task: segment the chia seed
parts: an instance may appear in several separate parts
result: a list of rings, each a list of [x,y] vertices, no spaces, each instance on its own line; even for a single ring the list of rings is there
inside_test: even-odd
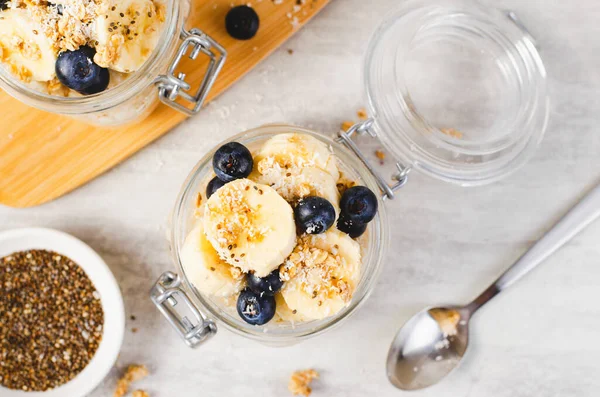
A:
[[[96,352],[102,339],[104,316],[99,295],[91,281],[75,262],[54,252],[43,250],[32,250],[12,254],[0,259],[0,385],[12,389],[28,391],[44,391],[58,387],[70,381],[86,367]]]

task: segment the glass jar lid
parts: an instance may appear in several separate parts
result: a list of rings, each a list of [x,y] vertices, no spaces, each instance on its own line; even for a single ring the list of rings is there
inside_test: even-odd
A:
[[[400,162],[434,177],[462,185],[479,185],[497,180],[509,174],[525,163],[534,152],[542,138],[547,124],[548,102],[546,91],[546,73],[533,38],[518,21],[513,13],[483,6],[474,0],[414,0],[405,3],[380,25],[371,40],[365,62],[365,81],[370,111],[374,119],[373,131]]]

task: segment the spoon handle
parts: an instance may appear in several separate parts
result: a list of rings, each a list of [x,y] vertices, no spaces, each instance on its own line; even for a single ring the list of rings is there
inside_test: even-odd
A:
[[[501,291],[507,288],[520,279],[548,257],[583,229],[600,216],[600,184],[590,192],[564,216],[539,240],[526,252],[508,269],[487,289],[469,305],[472,312],[488,301]]]

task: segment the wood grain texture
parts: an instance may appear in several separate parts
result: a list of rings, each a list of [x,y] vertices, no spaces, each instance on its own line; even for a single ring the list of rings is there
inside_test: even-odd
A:
[[[81,122],[33,109],[17,101],[5,93],[0,93],[0,108],[11,110],[4,113],[0,133],[0,203],[14,207],[28,207],[38,205],[59,197],[85,183],[117,164],[167,132],[185,119],[184,115],[161,104],[149,117],[139,124],[118,128],[105,128],[91,127]],[[286,0],[278,4],[272,0],[256,1],[253,5],[261,19],[261,26],[257,35],[249,41],[238,41],[228,35],[224,26],[224,18],[232,3],[228,0],[196,0],[187,27],[199,27],[226,48],[228,55],[225,65],[208,97],[208,101],[220,94],[278,47],[327,4],[329,0],[308,0],[299,8],[294,0]],[[194,87],[200,83],[207,61],[185,77]]]

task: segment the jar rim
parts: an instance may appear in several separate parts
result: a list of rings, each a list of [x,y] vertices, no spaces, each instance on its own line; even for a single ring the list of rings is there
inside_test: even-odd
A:
[[[383,144],[401,162],[435,178],[465,186],[487,184],[507,176],[527,162],[539,145],[546,129],[549,115],[549,102],[546,85],[546,71],[533,39],[520,25],[496,8],[484,6],[475,0],[412,0],[404,3],[379,25],[370,40],[364,62],[364,84],[367,96],[369,109],[375,121],[375,132],[381,139]],[[480,40],[487,45],[494,45],[507,52],[507,57],[514,65],[515,81],[524,81],[523,86],[513,89],[521,94],[524,105],[511,114],[515,121],[504,132],[484,142],[453,139],[440,127],[423,115],[415,104],[402,69],[403,63],[417,34],[433,38],[432,33],[422,34],[426,26],[438,27],[434,18],[450,20],[456,25],[455,14],[465,18],[466,24],[456,28],[462,32],[475,29],[465,16],[488,22],[489,36]],[[483,45],[453,31],[449,33],[445,26],[438,35],[446,34],[453,40],[462,41],[474,47]],[[491,137],[498,131],[490,131],[485,131]],[[441,69],[446,65],[439,64],[434,66]]]
[[[174,37],[178,40],[179,34],[175,30],[179,28],[178,24],[173,22],[179,18],[181,11],[180,0],[166,0],[167,10],[163,27],[155,48],[139,70],[127,76],[124,81],[108,90],[95,94],[78,97],[64,97],[48,94],[34,88],[18,79],[4,67],[0,67],[0,82],[4,90],[15,98],[26,97],[27,103],[34,102],[36,107],[45,110],[69,115],[95,112],[110,108],[128,100],[155,81],[156,76],[152,72],[158,60],[162,59],[166,54]]]
[[[362,263],[363,270],[367,265],[371,271],[367,273],[361,273],[361,278],[350,304],[336,315],[325,319],[299,323],[284,331],[275,327],[264,333],[264,327],[251,326],[240,319],[235,320],[193,287],[187,276],[180,257],[180,248],[186,236],[181,233],[181,226],[190,210],[189,206],[191,197],[195,201],[198,186],[197,182],[202,179],[206,169],[212,164],[212,157],[216,149],[224,143],[234,141],[246,144],[282,133],[296,132],[310,135],[329,145],[337,156],[341,156],[345,166],[350,159],[352,169],[359,167],[356,171],[363,183],[374,191],[380,191],[375,179],[362,162],[343,145],[324,135],[311,130],[284,124],[270,124],[242,132],[218,144],[199,161],[187,177],[179,194],[171,217],[170,234],[171,253],[174,261],[182,276],[182,280],[188,291],[192,292],[202,310],[234,333],[263,342],[283,343],[317,335],[338,325],[356,311],[366,300],[372,291],[381,271],[389,234],[387,217],[384,205],[380,195],[378,213],[370,225],[371,233],[368,244],[368,264]]]

